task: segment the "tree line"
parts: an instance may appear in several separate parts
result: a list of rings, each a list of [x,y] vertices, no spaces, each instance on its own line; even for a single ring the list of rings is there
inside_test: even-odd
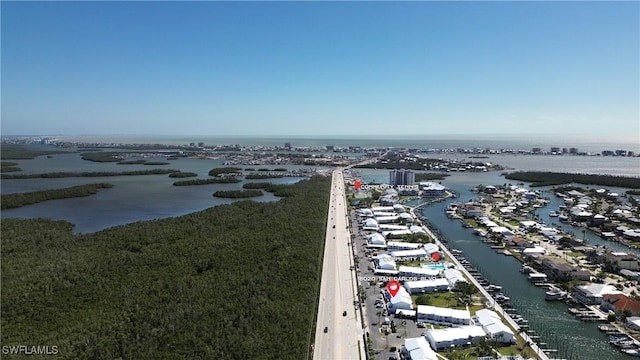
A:
[[[4,194],[0,196],[0,208],[2,209],[17,208],[23,206],[51,200],[68,198],[89,196],[97,193],[99,189],[104,189],[113,187],[113,185],[109,183],[95,183],[93,184],[87,184],[58,189],[53,189],[30,192],[20,193]]]
[[[317,305],[330,185],[329,179],[317,177],[288,186],[279,185],[276,193],[288,195],[277,202],[241,201],[174,218],[138,222],[88,234],[73,234],[70,222],[43,219],[5,219],[0,223],[1,237],[2,324],[1,341],[3,345],[36,344],[57,344],[60,358],[130,359],[137,358],[301,359],[306,357],[315,328],[315,310]]]
[[[591,185],[610,186],[635,189],[640,189],[640,178],[608,175],[583,174],[533,171],[518,171],[504,174],[506,179],[530,182],[532,187],[558,185],[576,183],[587,185]]]

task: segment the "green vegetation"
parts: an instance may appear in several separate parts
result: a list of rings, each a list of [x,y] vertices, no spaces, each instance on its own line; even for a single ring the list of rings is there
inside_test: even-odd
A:
[[[18,166],[19,164],[14,162],[2,161],[0,163],[0,172],[4,173],[5,172],[15,172],[22,171],[22,169]]]
[[[268,190],[274,188],[274,184],[266,182],[249,182],[251,183],[247,183],[243,184],[243,188],[246,189],[265,189],[266,191],[270,191],[272,190]]]
[[[61,358],[148,359],[305,359],[313,339],[330,187],[330,179],[316,177],[285,188],[290,197],[268,203],[242,201],[179,217],[141,222],[112,228],[91,234],[72,235],[73,224],[42,219],[3,219],[0,224],[1,238],[2,324],[1,341],[3,345],[32,344],[56,344]]]
[[[283,176],[281,175],[277,175],[259,174],[249,174],[244,177],[247,179],[268,179],[279,178],[283,178]]]
[[[415,176],[415,182],[427,181],[440,180],[444,180],[450,174],[440,173],[416,173]]]
[[[21,179],[44,178],[55,178],[78,177],[96,177],[119,176],[155,175],[176,173],[179,170],[167,169],[151,169],[149,170],[115,172],[108,172],[104,171],[94,172],[57,172],[51,173],[29,174],[17,174],[13,175],[9,174],[1,174],[0,179]]]
[[[81,158],[84,160],[96,162],[121,162],[125,153],[119,152],[86,152],[80,154]]]
[[[549,172],[529,171],[520,171],[504,174],[505,178],[512,180],[531,182],[531,186],[545,186],[566,184],[573,183],[578,183],[588,185],[610,186],[636,189],[640,189],[640,178],[606,175],[581,174]]]
[[[179,171],[177,172],[176,172],[169,174],[169,177],[174,178],[179,178],[194,177],[198,176],[198,174],[193,172],[185,172]]]
[[[640,195],[640,190],[627,190],[626,193],[628,195]]]
[[[211,169],[208,174],[211,176],[220,176],[224,174],[230,174],[241,173],[243,169],[236,167],[220,167],[218,168]]]
[[[197,185],[216,184],[239,183],[241,180],[235,177],[222,177],[220,178],[198,179],[181,181],[177,181],[172,184],[175,186],[183,186]]]
[[[262,196],[263,192],[260,190],[217,190],[213,195],[214,197],[227,198],[246,198]]]
[[[89,196],[97,193],[99,189],[114,187],[113,185],[108,183],[95,183],[91,184],[82,185],[59,189],[54,189],[22,193],[16,193],[1,195],[0,206],[3,209],[14,208],[46,201],[51,200],[68,198]]]
[[[69,153],[69,151],[51,150],[32,150],[23,145],[5,144],[0,145],[0,158],[4,160],[8,160],[29,159],[33,159],[38,156],[65,153]]]

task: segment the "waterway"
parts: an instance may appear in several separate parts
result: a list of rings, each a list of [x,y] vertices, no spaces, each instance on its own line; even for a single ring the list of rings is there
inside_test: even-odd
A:
[[[629,358],[608,343],[608,337],[597,329],[597,322],[582,322],[569,313],[567,305],[561,302],[549,302],[544,299],[545,290],[530,283],[524,274],[520,272],[521,263],[513,257],[496,253],[488,244],[482,242],[479,237],[473,234],[472,229],[462,227],[461,222],[446,217],[445,210],[451,202],[466,202],[478,196],[470,190],[478,184],[491,185],[502,184],[511,182],[497,173],[455,173],[440,182],[457,193],[457,198],[435,203],[424,207],[421,212],[428,220],[432,228],[436,229],[440,236],[448,241],[448,247],[461,250],[466,258],[492,283],[502,286],[505,294],[511,298],[512,307],[529,322],[530,327],[545,345],[540,347],[544,349],[558,349],[557,353],[549,355],[553,358],[560,358],[572,360],[613,360]],[[621,244],[606,241],[587,230],[584,236],[587,243],[595,245],[606,245],[616,250],[636,252]],[[554,219],[548,217],[549,210],[557,210],[561,202],[551,193],[545,193],[551,201],[547,206],[537,210],[542,220],[549,224],[554,223]],[[366,181],[385,181],[386,172],[367,170],[362,173]],[[582,237],[581,228],[559,223],[566,231],[570,231]],[[418,205],[418,201],[408,205]]]

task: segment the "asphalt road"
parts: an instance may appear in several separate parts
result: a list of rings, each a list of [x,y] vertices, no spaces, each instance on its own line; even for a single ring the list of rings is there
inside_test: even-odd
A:
[[[328,220],[319,301],[317,323],[314,345],[313,359],[355,359],[364,358],[364,347],[359,313],[354,305],[357,290],[353,268],[353,256],[350,243],[351,239],[349,230],[343,174],[341,168],[333,171],[331,196],[329,205]]]

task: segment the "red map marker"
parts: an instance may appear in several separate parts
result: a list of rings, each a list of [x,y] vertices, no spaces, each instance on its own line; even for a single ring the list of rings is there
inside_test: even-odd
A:
[[[354,186],[355,189],[358,190],[361,188],[361,182],[359,181],[355,181]]]
[[[434,252],[431,256],[433,261],[436,262],[440,260],[440,254],[436,252]]]
[[[387,289],[393,298],[394,297],[395,297],[398,292],[400,288],[400,283],[396,280],[390,280],[387,285]]]

